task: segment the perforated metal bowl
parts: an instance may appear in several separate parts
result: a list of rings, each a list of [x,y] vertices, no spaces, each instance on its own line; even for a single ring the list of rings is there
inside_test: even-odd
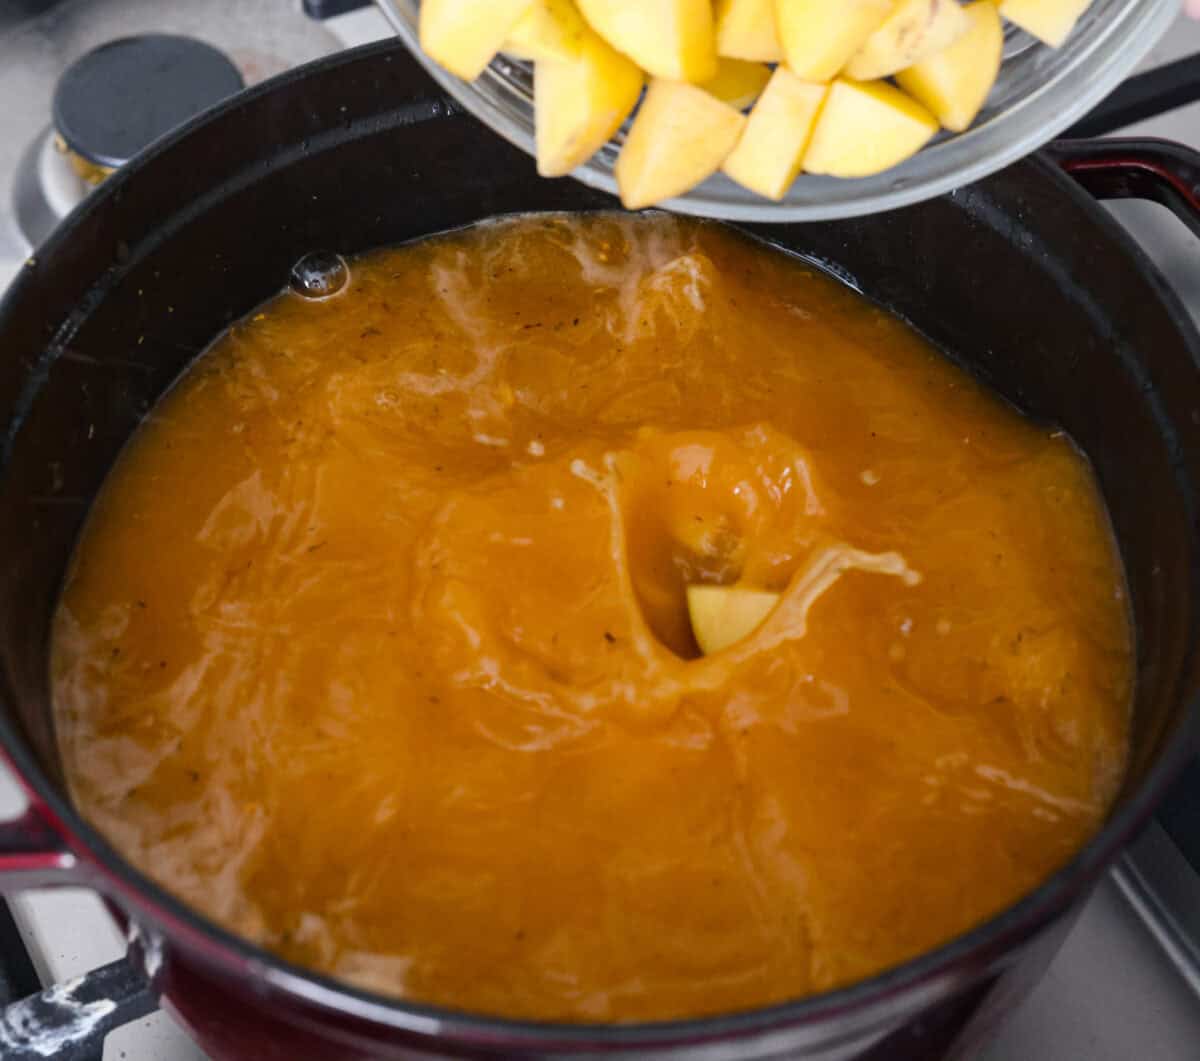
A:
[[[1095,0],[1066,43],[1056,51],[1010,28],[1000,78],[976,124],[964,134],[943,134],[909,161],[880,175],[852,180],[802,175],[781,203],[767,201],[718,173],[690,193],[666,204],[672,210],[713,217],[751,221],[816,221],[880,212],[930,198],[980,179],[1040,147],[1087,112],[1129,74],[1179,14],[1180,0]],[[498,57],[475,83],[463,82],[428,59],[418,47],[418,0],[375,0],[396,31],[427,70],[467,110],[511,142],[533,155],[535,142],[531,66]],[[624,131],[572,175],[589,185],[614,193],[616,188],[613,170]]]

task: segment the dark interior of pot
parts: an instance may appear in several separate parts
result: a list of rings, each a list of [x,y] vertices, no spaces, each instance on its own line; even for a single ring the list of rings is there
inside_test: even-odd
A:
[[[6,558],[0,604],[3,705],[51,779],[61,782],[48,705],[46,657],[49,623],[76,535],[105,474],[139,422],[180,372],[225,326],[280,290],[297,258],[316,249],[351,254],[512,212],[609,208],[612,201],[571,181],[541,182],[530,160],[455,111],[395,46],[388,44],[258,90],[177,145],[154,150],[142,165],[120,175],[33,260],[0,311],[0,405],[7,419],[0,490],[0,546]],[[1197,456],[1200,452],[1200,391],[1195,373],[1195,338],[1165,289],[1114,226],[1047,164],[1034,159],[962,193],[891,214],[821,225],[751,227],[760,237],[820,262],[902,317],[1029,415],[1063,426],[1089,455],[1098,473],[1126,566],[1139,641],[1135,739],[1128,792],[1134,791],[1184,717],[1192,690],[1199,555],[1194,527]]]

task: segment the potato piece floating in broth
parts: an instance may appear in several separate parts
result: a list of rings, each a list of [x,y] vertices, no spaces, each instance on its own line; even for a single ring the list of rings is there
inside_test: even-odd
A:
[[[743,639],[755,630],[775,607],[781,596],[777,593],[734,586],[693,585],[687,588],[688,612],[696,642],[706,655],[717,652]]]

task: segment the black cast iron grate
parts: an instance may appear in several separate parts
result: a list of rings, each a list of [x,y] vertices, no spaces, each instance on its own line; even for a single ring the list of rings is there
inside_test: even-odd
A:
[[[11,911],[6,901],[0,898],[0,1005],[6,1005],[41,990],[41,984]]]

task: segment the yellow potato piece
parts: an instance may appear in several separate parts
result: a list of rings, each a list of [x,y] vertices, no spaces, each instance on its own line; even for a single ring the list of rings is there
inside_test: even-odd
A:
[[[964,34],[968,27],[968,20],[957,0],[899,0],[894,11],[846,64],[842,74],[856,80],[872,80],[888,77],[930,55],[940,52]]]
[[[696,82],[706,81],[717,74],[717,58],[711,0],[579,0],[579,8],[591,27],[613,46],[631,58],[649,74],[655,77]]]
[[[698,86],[719,100],[739,110],[747,109],[760,95],[772,76],[771,69],[764,64],[733,59],[721,58],[718,62],[718,71],[716,76]]]
[[[535,120],[538,172],[545,177],[565,175],[584,163],[616,132],[636,104],[644,83],[643,73],[635,64],[589,30],[585,33],[578,58],[571,62],[542,61],[535,64]]]
[[[835,77],[892,12],[894,0],[775,0],[777,27],[788,65],[801,78],[822,83]]]
[[[534,0],[422,0],[419,15],[419,39],[423,51],[442,66],[464,80],[471,81],[478,77],[501,48],[515,25],[530,9]]]
[[[746,588],[703,585],[694,585],[687,588],[687,601],[690,621],[697,644],[706,655],[721,651],[752,633],[763,622],[779,601],[780,594]]]
[[[572,0],[534,0],[533,6],[514,26],[502,50],[515,58],[533,61],[572,61],[578,58],[582,49],[583,40],[589,29]]]
[[[615,168],[622,203],[629,209],[640,209],[685,193],[717,170],[736,144],[746,122],[746,116],[695,86],[684,82],[656,79],[650,84]]]
[[[778,34],[773,0],[715,0],[715,29],[718,55],[725,57],[772,63],[784,61],[784,53]]]
[[[987,99],[1001,67],[1003,46],[1003,27],[995,4],[989,0],[979,0],[963,9],[968,21],[967,32],[946,49],[897,74],[895,78],[902,88],[934,114],[944,128],[960,133],[969,128]]]
[[[938,131],[938,122],[920,104],[886,82],[858,82],[839,79],[832,84],[803,160],[803,168],[806,172],[849,178],[872,175],[891,168],[916,153]]]
[[[1028,33],[1053,47],[1058,47],[1066,40],[1078,20],[1090,5],[1091,0],[1003,0],[1000,4],[1000,14]]]
[[[758,194],[777,201],[783,198],[796,178],[827,92],[827,86],[801,80],[783,66],[777,68],[750,115],[745,129],[736,147],[724,163],[723,170],[729,177]]]

